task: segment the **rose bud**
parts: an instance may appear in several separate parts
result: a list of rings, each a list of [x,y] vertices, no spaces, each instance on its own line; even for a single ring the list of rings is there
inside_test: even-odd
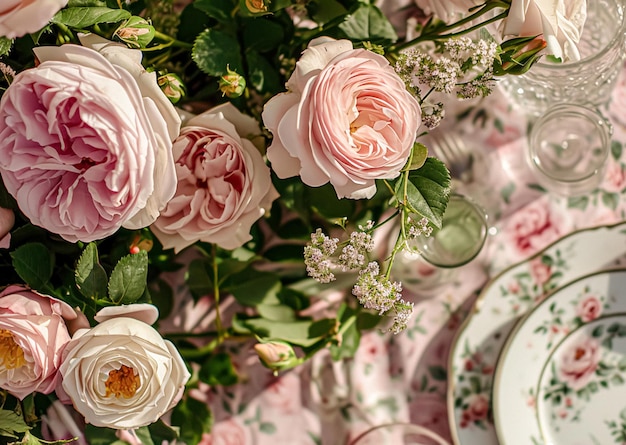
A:
[[[137,16],[133,16],[123,24],[115,31],[114,36],[131,47],[136,49],[145,48],[155,38],[155,29],[146,19]]]
[[[244,77],[238,74],[234,71],[227,67],[227,74],[223,75],[220,79],[219,84],[220,89],[224,95],[230,98],[236,98],[242,95],[245,90],[246,86],[246,82]]]
[[[158,79],[158,84],[163,92],[173,104],[175,104],[186,95],[186,88],[183,82],[178,75],[171,73],[167,73],[162,75]]]
[[[296,355],[291,345],[285,342],[279,341],[268,341],[270,342],[256,344],[254,348],[264,366],[265,366],[274,371],[275,374],[282,370],[288,369],[293,367],[300,363],[300,361]]]

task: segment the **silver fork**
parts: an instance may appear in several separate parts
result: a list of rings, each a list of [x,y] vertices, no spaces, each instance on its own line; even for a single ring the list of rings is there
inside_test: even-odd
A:
[[[452,131],[446,131],[439,128],[430,132],[426,137],[425,145],[428,147],[430,153],[442,161],[450,171],[452,177],[466,183],[473,182],[473,167],[475,159],[474,153],[461,137],[457,133]]]

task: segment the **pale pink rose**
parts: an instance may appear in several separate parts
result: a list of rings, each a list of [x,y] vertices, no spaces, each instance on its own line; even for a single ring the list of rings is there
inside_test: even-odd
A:
[[[533,278],[535,283],[540,286],[544,284],[550,279],[551,275],[551,266],[543,262],[540,257],[536,257],[531,260],[529,265],[530,267],[530,273]]]
[[[70,335],[66,326],[66,320],[76,319],[76,314],[70,306],[61,301],[18,285],[13,285],[4,289],[0,294],[0,341],[3,352],[0,367],[0,387],[21,399],[34,392],[48,394],[54,391],[60,377],[58,370],[62,361],[61,356],[64,349],[70,340]]]
[[[244,428],[240,423],[240,422],[234,419],[229,419],[214,424],[210,434],[204,435],[199,445],[247,445],[249,439]]]
[[[512,0],[508,15],[503,23],[502,36],[530,36],[541,35],[547,43],[547,52],[565,60],[580,60],[580,54],[577,46],[580,40],[586,16],[586,0]]]
[[[577,314],[583,322],[587,323],[594,320],[600,316],[602,311],[602,303],[597,297],[593,296],[589,296],[582,299],[578,304],[576,310]]]
[[[41,427],[43,439],[49,441],[69,440],[75,438],[78,440],[70,443],[78,445],[89,445],[84,436],[84,419],[72,407],[65,405],[60,400],[54,400],[41,419]]]
[[[7,188],[31,222],[61,236],[69,242],[99,240],[114,233],[122,226],[132,229],[144,227],[152,223],[175,191],[175,168],[171,150],[171,140],[176,134],[176,123],[161,112],[163,93],[147,87],[150,78],[156,83],[155,75],[132,63],[126,52],[121,52],[115,60],[126,67],[111,63],[101,54],[88,48],[68,43],[68,45],[39,47],[34,50],[41,64],[18,74],[0,101],[0,172]],[[136,53],[140,61],[141,51],[125,49]]]
[[[450,23],[455,21],[464,16],[468,15],[469,9],[476,5],[484,3],[484,0],[415,0],[415,2],[419,8],[423,10],[425,14],[433,14],[445,22]]]
[[[29,33],[34,33],[45,27],[53,16],[68,3],[68,0],[2,0],[0,3],[0,35],[12,39],[23,36]]]
[[[583,388],[594,374],[600,359],[600,345],[594,338],[585,338],[573,345],[564,352],[558,369],[561,379],[567,383],[575,391]]]
[[[620,193],[626,188],[626,173],[623,166],[618,162],[611,159],[607,164],[606,171],[604,175],[604,181],[602,185],[603,189],[609,192]]]
[[[235,249],[251,239],[250,230],[253,224],[267,212],[278,195],[271,182],[270,171],[258,149],[249,138],[259,137],[261,132],[257,122],[252,118],[241,113],[232,104],[228,103],[212,109],[189,120],[182,129],[173,146],[178,183],[175,195],[153,225],[152,230],[165,248],[174,248],[176,252],[198,241],[214,243],[225,249]]]
[[[0,248],[10,248],[10,243],[11,237],[10,230],[12,229],[15,222],[15,215],[13,210],[0,207]]]
[[[93,328],[78,331],[65,348],[60,372],[62,376],[62,385],[56,392],[61,400],[69,400],[85,418],[86,422],[95,426],[119,429],[132,429],[151,424],[176,405],[181,398],[190,375],[182,358],[172,343],[166,340],[150,325],[130,316],[147,313],[128,305],[126,315],[110,318],[111,313],[105,314],[105,319]]]
[[[557,239],[567,230],[563,221],[552,213],[545,202],[536,201],[525,208],[515,213],[506,224],[504,230],[510,239],[515,250],[522,255],[529,255],[536,252]]]
[[[305,184],[315,187],[331,182],[339,198],[371,198],[376,190],[375,179],[392,179],[398,176],[409,156],[421,122],[421,111],[417,100],[408,91],[385,57],[363,49],[354,49],[350,41],[322,37],[312,40],[296,65],[296,69],[287,83],[287,92],[276,95],[266,103],[262,116],[265,125],[274,135],[267,152],[272,168],[280,179],[299,175]]]

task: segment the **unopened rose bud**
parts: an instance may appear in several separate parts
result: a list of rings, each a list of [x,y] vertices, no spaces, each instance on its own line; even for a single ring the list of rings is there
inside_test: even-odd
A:
[[[249,12],[254,14],[263,13],[267,12],[268,10],[267,4],[269,3],[269,0],[245,0],[245,5]]]
[[[297,365],[299,361],[291,345],[285,342],[279,341],[268,341],[270,342],[256,344],[254,348],[264,366],[265,366],[274,371],[275,375],[279,371],[291,368]]]
[[[220,89],[224,95],[230,98],[236,98],[242,95],[245,90],[246,86],[246,82],[244,77],[231,70],[228,66],[227,69],[227,73],[220,78],[219,85]]]
[[[501,44],[501,52],[494,62],[494,75],[501,75],[512,74],[516,75],[523,74],[528,71],[541,55],[541,51],[546,48],[547,42],[539,37],[522,37],[509,40]]]
[[[155,38],[155,29],[146,19],[136,16],[132,16],[115,31],[114,36],[128,45],[133,48],[146,48],[149,43]]]
[[[173,104],[175,104],[186,95],[186,88],[180,77],[175,74],[171,73],[167,73],[158,77],[158,84],[164,93]]]

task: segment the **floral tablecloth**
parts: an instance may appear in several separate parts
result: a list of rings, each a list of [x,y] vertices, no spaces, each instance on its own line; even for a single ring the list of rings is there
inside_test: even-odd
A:
[[[370,427],[395,421],[409,422],[425,426],[451,441],[446,402],[448,356],[453,338],[475,298],[488,280],[506,267],[523,260],[573,230],[623,221],[626,209],[626,118],[626,70],[615,91],[607,114],[614,126],[612,149],[604,179],[600,187],[587,195],[568,199],[549,194],[536,184],[524,160],[527,123],[498,90],[481,102],[459,103],[448,110],[441,131],[456,131],[476,154],[472,183],[458,183],[457,190],[473,197],[488,210],[491,227],[490,235],[481,254],[467,265],[452,271],[437,270],[419,261],[408,263],[408,270],[416,276],[433,278],[439,273],[446,284],[430,292],[422,292],[410,286],[404,292],[415,304],[414,314],[407,330],[395,336],[374,330],[364,335],[354,359],[334,363],[328,353],[317,354],[312,361],[291,371],[275,376],[261,365],[251,343],[229,344],[240,379],[239,385],[201,388],[194,395],[209,405],[215,421],[212,433],[205,436],[204,445],[304,445],[308,444],[343,445]],[[214,320],[212,301],[207,297],[196,302],[183,298],[161,328],[165,333],[168,329],[207,330]],[[341,293],[325,292],[308,311],[321,313],[342,298]],[[478,397],[472,407],[473,419],[485,418],[489,407]],[[226,300],[221,303],[225,314],[234,309],[234,301]],[[542,270],[537,270],[535,280],[542,280]],[[472,421],[462,428],[477,427]],[[492,367],[485,367],[482,372],[493,372]]]

